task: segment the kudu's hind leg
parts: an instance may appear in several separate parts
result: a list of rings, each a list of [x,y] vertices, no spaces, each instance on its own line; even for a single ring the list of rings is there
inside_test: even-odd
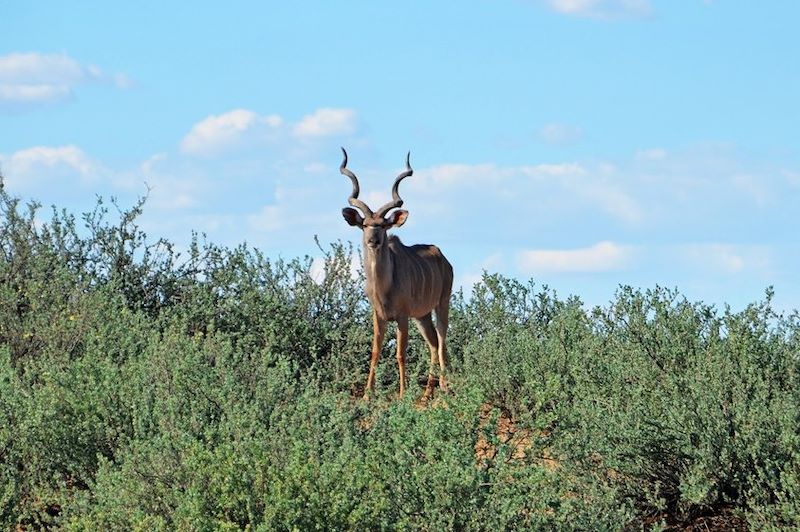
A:
[[[373,311],[373,325],[374,331],[369,372],[366,387],[364,394],[364,399],[368,399],[370,392],[374,389],[375,379],[375,374],[379,355],[382,348],[387,327],[387,322],[378,318],[376,313]]]
[[[436,364],[438,355],[438,337],[430,313],[425,316],[415,320],[419,330],[429,347],[431,354],[431,358],[428,379],[424,396],[428,397],[433,394],[434,382],[434,368]]]
[[[447,384],[445,378],[447,359],[446,337],[449,320],[449,295],[436,307],[436,330],[438,338],[438,356],[440,369],[439,384],[442,391],[447,391]]]

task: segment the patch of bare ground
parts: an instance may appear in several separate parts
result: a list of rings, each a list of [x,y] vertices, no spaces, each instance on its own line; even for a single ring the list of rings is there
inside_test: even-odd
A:
[[[480,411],[481,429],[475,448],[476,457],[479,464],[484,464],[496,458],[499,446],[506,445],[511,450],[506,459],[537,463],[552,471],[559,467],[559,461],[545,449],[536,448],[537,456],[530,455],[534,450],[535,438],[547,437],[546,433],[537,434],[529,429],[519,428],[512,417],[507,413],[501,411],[496,418],[494,430],[486,430],[494,417],[494,407],[489,404],[483,404]],[[661,524],[666,532],[748,531],[747,520],[733,506],[709,507],[701,511],[695,511],[683,518],[666,512],[634,521],[626,530],[649,530]],[[610,468],[606,473],[609,479],[617,479],[621,474]],[[487,433],[496,437],[495,444],[487,437]]]
[[[507,413],[501,411],[495,424],[494,431],[488,431],[496,437],[496,442],[511,449],[507,459],[514,460],[523,460],[528,459],[539,463],[548,469],[553,470],[558,467],[558,461],[545,450],[541,450],[537,456],[530,455],[534,438],[546,436],[545,434],[536,435],[529,429],[519,428],[511,416]],[[480,432],[475,447],[476,459],[482,464],[495,458],[500,447],[488,438],[486,428],[493,418],[494,407],[489,404],[483,404],[480,411]]]

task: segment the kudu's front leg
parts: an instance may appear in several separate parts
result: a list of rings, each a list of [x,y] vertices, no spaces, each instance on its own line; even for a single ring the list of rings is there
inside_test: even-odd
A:
[[[377,313],[373,311],[373,327],[374,331],[369,371],[368,378],[364,395],[364,399],[368,399],[370,392],[374,389],[376,369],[380,352],[382,348],[387,327],[387,321],[378,318]]]
[[[400,385],[400,397],[402,398],[405,392],[406,385],[405,380],[405,355],[408,343],[408,317],[397,318],[397,349],[396,356],[398,364]]]

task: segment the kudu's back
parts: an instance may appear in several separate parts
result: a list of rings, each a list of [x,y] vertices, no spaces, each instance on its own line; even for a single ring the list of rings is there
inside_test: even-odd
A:
[[[395,236],[391,236],[388,243],[394,261],[393,276],[393,285],[403,288],[396,291],[392,306],[395,315],[403,315],[413,318],[420,318],[434,310],[451,297],[453,278],[453,268],[437,246],[423,244],[406,246]]]

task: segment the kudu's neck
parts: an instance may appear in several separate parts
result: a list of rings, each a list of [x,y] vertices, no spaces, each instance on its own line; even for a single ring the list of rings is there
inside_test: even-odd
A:
[[[387,239],[377,250],[364,245],[364,266],[366,277],[368,298],[372,299],[388,292],[392,282],[394,265],[391,251],[389,248],[389,240]]]

